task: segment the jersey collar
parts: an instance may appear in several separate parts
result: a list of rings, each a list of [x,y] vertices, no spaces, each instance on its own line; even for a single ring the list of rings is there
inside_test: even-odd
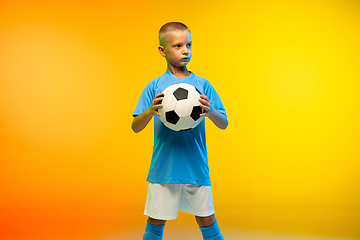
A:
[[[167,69],[166,70],[165,74],[166,74],[171,77],[177,80],[177,81],[181,81],[190,78],[194,75],[193,72],[189,71],[190,73],[191,74],[183,78],[179,78],[174,75]]]

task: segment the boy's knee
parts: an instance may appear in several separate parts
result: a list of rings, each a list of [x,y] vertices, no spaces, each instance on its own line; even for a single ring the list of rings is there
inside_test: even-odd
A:
[[[162,220],[156,219],[149,217],[148,220],[149,223],[155,225],[164,225],[166,222],[166,220]]]
[[[198,222],[199,227],[207,227],[213,225],[215,222],[215,218],[214,213],[213,215],[205,217],[194,216],[196,217],[197,224]]]
[[[220,230],[219,226],[216,220],[215,221],[212,225],[211,225],[207,227],[200,227],[202,234],[204,240],[224,240],[224,238],[221,233]]]

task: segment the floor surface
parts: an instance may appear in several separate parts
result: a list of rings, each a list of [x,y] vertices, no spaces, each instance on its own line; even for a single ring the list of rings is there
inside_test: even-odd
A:
[[[222,228],[222,233],[226,240],[348,240],[350,239],[327,237],[298,235],[278,233],[264,232],[258,232],[225,228]],[[176,229],[170,228],[166,228],[164,232],[164,240],[202,240],[202,238],[200,230],[193,229],[189,229],[184,227],[183,229],[177,228]],[[98,240],[142,240],[143,229],[138,230],[134,230],[102,237]]]

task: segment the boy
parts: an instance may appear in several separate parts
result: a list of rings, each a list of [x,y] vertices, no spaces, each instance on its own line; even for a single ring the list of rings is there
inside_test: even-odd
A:
[[[161,27],[159,34],[159,52],[167,60],[167,70],[163,75],[149,82],[143,91],[133,115],[132,130],[137,133],[144,129],[154,115],[154,143],[153,152],[149,174],[147,179],[149,183],[148,192],[144,214],[149,216],[143,240],[162,240],[163,231],[166,221],[176,219],[179,209],[194,215],[202,233],[204,240],[220,240],[224,239],[215,218],[210,182],[205,134],[205,123],[204,119],[197,127],[190,130],[177,132],[169,129],[160,121],[158,108],[162,107],[161,101],[163,100],[162,93],[165,88],[176,83],[187,83],[193,85],[202,93],[199,100],[200,106],[204,111],[200,116],[207,116],[219,129],[225,129],[228,124],[226,113],[220,98],[209,82],[205,79],[197,76],[186,68],[192,54],[192,43],[190,30],[184,24],[177,22],[170,22]]]

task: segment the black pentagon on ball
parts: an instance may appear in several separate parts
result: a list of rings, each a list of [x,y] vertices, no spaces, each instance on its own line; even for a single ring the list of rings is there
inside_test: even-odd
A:
[[[176,124],[179,121],[180,117],[178,116],[174,110],[167,112],[165,114],[166,121],[172,124]]]
[[[175,96],[178,101],[180,100],[187,99],[188,95],[188,90],[187,90],[183,88],[179,87],[178,89],[174,91],[173,95]]]
[[[200,106],[196,106],[194,107],[193,108],[193,109],[190,116],[191,116],[191,118],[195,121],[196,121],[200,118],[200,114],[202,114],[202,108]]]

